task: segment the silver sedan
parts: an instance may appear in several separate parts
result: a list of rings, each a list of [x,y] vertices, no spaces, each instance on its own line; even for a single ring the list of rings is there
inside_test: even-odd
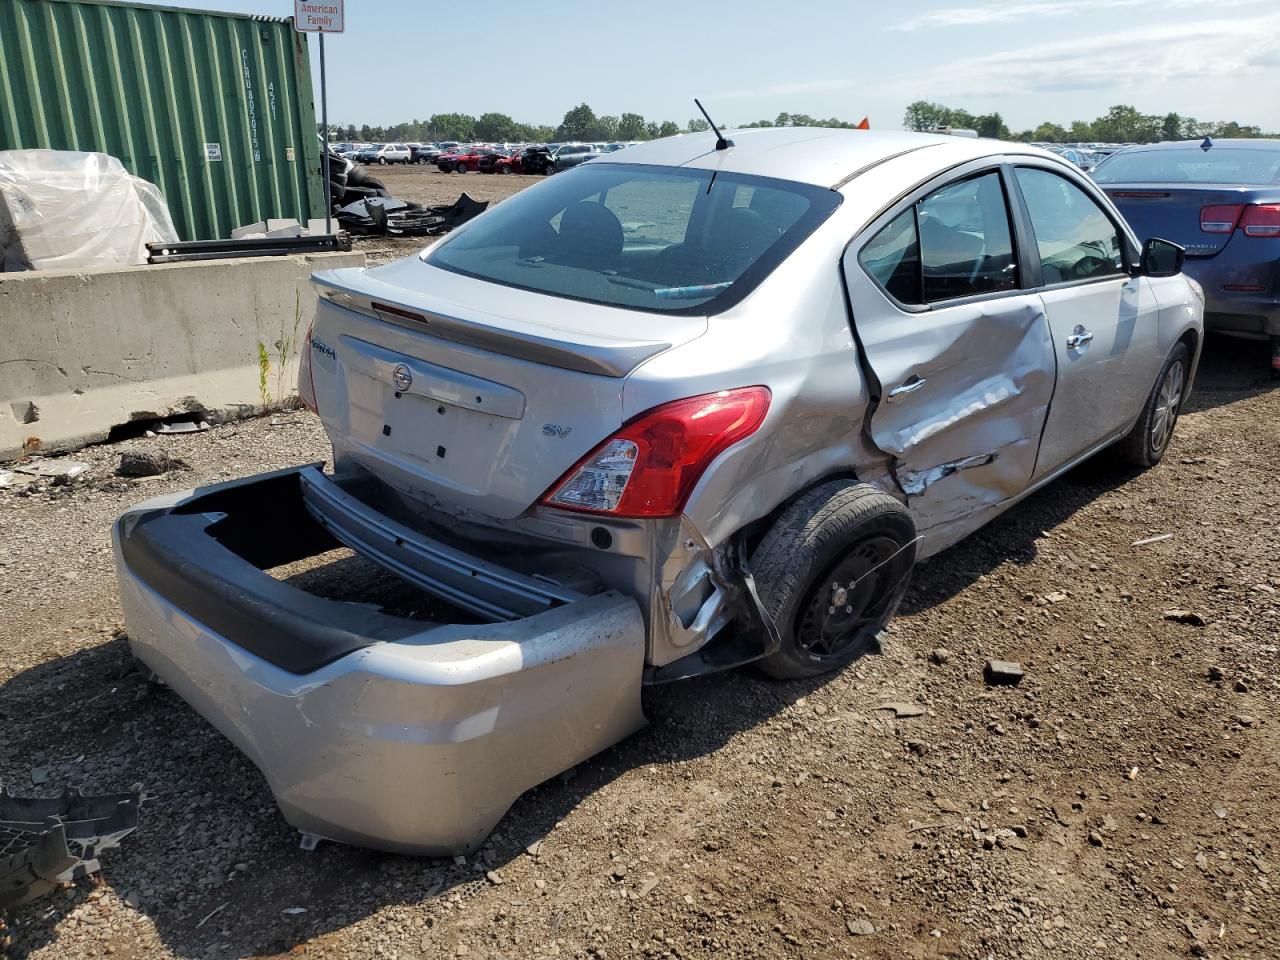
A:
[[[155,501],[123,516],[115,531],[122,593],[135,654],[241,746],[262,769],[291,823],[320,836],[408,851],[451,852],[475,847],[519,793],[641,726],[640,687],[750,662],[779,679],[833,671],[875,648],[919,560],[951,545],[1084,459],[1109,448],[1126,463],[1149,468],[1161,459],[1192,381],[1202,336],[1203,291],[1181,274],[1182,249],[1154,238],[1141,245],[1106,196],[1072,164],[1041,149],[947,136],[789,128],[688,136],[630,147],[540,183],[478,217],[416,257],[383,266],[318,274],[321,302],[306,341],[299,390],[333,440],[332,472],[305,467]],[[431,598],[418,616],[313,595],[263,572],[342,543]]]

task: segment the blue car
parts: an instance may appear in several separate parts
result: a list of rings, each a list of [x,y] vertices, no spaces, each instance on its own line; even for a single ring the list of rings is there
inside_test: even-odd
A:
[[[1170,142],[1128,148],[1109,157],[1097,166],[1092,175],[1114,201],[1142,241],[1155,235],[1175,242],[1186,248],[1185,272],[1205,288],[1205,329],[1270,337],[1272,377],[1280,379],[1280,140],[1208,139],[1201,141]]]

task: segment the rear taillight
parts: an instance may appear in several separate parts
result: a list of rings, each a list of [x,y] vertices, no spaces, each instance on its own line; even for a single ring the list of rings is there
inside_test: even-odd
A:
[[[766,387],[754,386],[683,399],[659,406],[633,419],[579,462],[543,497],[543,503],[564,509],[636,518],[678,516],[705,469],[726,449],[755,432],[764,420],[772,395]]]
[[[1214,234],[1229,234],[1233,232],[1239,219],[1243,206],[1238,205],[1208,205],[1201,208],[1200,215],[1200,224],[1203,232]]]
[[[311,354],[313,347],[313,336],[314,318],[309,325],[302,346],[299,359],[298,380],[298,393],[302,404],[313,412],[318,414],[318,410],[312,365]]]
[[[1245,207],[1239,225],[1245,235],[1250,237],[1269,238],[1280,237],[1280,204],[1260,204]]]

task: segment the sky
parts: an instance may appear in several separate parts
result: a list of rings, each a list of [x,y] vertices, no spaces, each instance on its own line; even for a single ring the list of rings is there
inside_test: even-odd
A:
[[[900,0],[867,4],[864,0],[647,0],[642,4],[605,0],[447,2],[443,0],[346,0],[346,32],[326,38],[330,123],[385,125],[442,113],[505,113],[522,122],[556,125],[567,109],[585,101],[599,114],[641,113],[646,119],[685,122],[698,115],[691,98],[698,96],[719,124],[730,126],[791,112],[856,121],[866,115],[875,129],[899,129],[906,104],[921,98],[979,114],[999,111],[1013,130],[1094,118],[1120,102],[1150,113],[1176,112],[1203,120],[1233,120],[1280,132],[1280,4],[1275,0],[1044,0]],[[166,0],[166,5],[291,17],[293,0]],[[318,50],[312,37],[311,54],[319,114]]]

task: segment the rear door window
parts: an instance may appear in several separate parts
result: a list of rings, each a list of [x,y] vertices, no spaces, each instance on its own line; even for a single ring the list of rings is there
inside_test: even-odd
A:
[[[886,225],[863,249],[858,258],[864,269],[894,298],[907,305],[928,304],[1014,289],[1020,286],[1007,204],[999,173],[995,171],[948,185],[926,196]]]
[[[1030,167],[1017,167],[1016,175],[1032,224],[1041,264],[1043,282],[1047,285],[1111,277],[1127,273],[1122,240],[1116,226],[1094,199],[1065,177],[1049,171]]]

